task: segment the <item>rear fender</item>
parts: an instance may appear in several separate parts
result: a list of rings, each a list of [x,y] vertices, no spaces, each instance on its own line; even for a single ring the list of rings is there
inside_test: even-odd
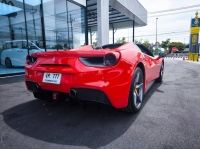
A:
[[[138,61],[135,65],[133,71],[131,75],[132,77],[131,83],[133,82],[133,78],[136,68],[139,67],[142,69],[144,77],[144,91],[146,91],[146,84],[147,86],[146,77],[146,73],[145,69],[146,71],[144,63],[140,61]],[[129,85],[131,86],[131,84]],[[142,65],[142,66],[141,67],[141,65]]]

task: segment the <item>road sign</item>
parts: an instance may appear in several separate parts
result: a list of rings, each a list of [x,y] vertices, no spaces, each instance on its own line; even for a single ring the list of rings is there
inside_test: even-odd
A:
[[[200,18],[193,18],[191,22],[191,27],[200,27]]]
[[[200,30],[200,27],[191,27],[191,34],[199,34]]]
[[[189,57],[188,55],[189,60],[198,61],[199,51],[199,40],[200,24],[200,18],[198,16],[198,12],[196,12],[195,16],[196,14],[195,19],[194,17],[191,21],[191,31],[190,40],[190,44],[189,51],[190,49]]]

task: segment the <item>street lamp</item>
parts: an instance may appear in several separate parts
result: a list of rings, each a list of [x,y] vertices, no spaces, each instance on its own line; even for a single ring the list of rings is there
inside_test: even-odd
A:
[[[158,47],[157,34],[157,26],[158,18],[156,18],[156,50]]]

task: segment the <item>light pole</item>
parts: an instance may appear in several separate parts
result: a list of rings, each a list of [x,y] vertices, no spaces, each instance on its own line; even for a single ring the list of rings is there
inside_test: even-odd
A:
[[[158,18],[156,18],[156,49],[158,49],[158,45],[157,36],[157,26]]]

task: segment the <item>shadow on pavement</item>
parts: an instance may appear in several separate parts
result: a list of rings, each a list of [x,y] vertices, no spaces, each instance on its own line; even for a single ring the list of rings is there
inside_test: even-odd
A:
[[[98,148],[106,145],[110,143],[125,133],[130,126],[134,126],[134,121],[140,113],[134,114],[133,115],[119,111],[115,110],[111,107],[94,104],[89,103],[86,108],[85,108],[78,104],[76,105],[71,105],[67,102],[63,102],[55,106],[49,103],[45,103],[42,101],[37,100],[33,100],[26,103],[21,104],[14,107],[3,112],[4,120],[10,127],[23,134],[37,139],[52,143],[67,145],[82,146],[86,146],[90,148]],[[154,83],[148,92],[145,97],[145,104],[153,93],[157,90],[160,85]]]

